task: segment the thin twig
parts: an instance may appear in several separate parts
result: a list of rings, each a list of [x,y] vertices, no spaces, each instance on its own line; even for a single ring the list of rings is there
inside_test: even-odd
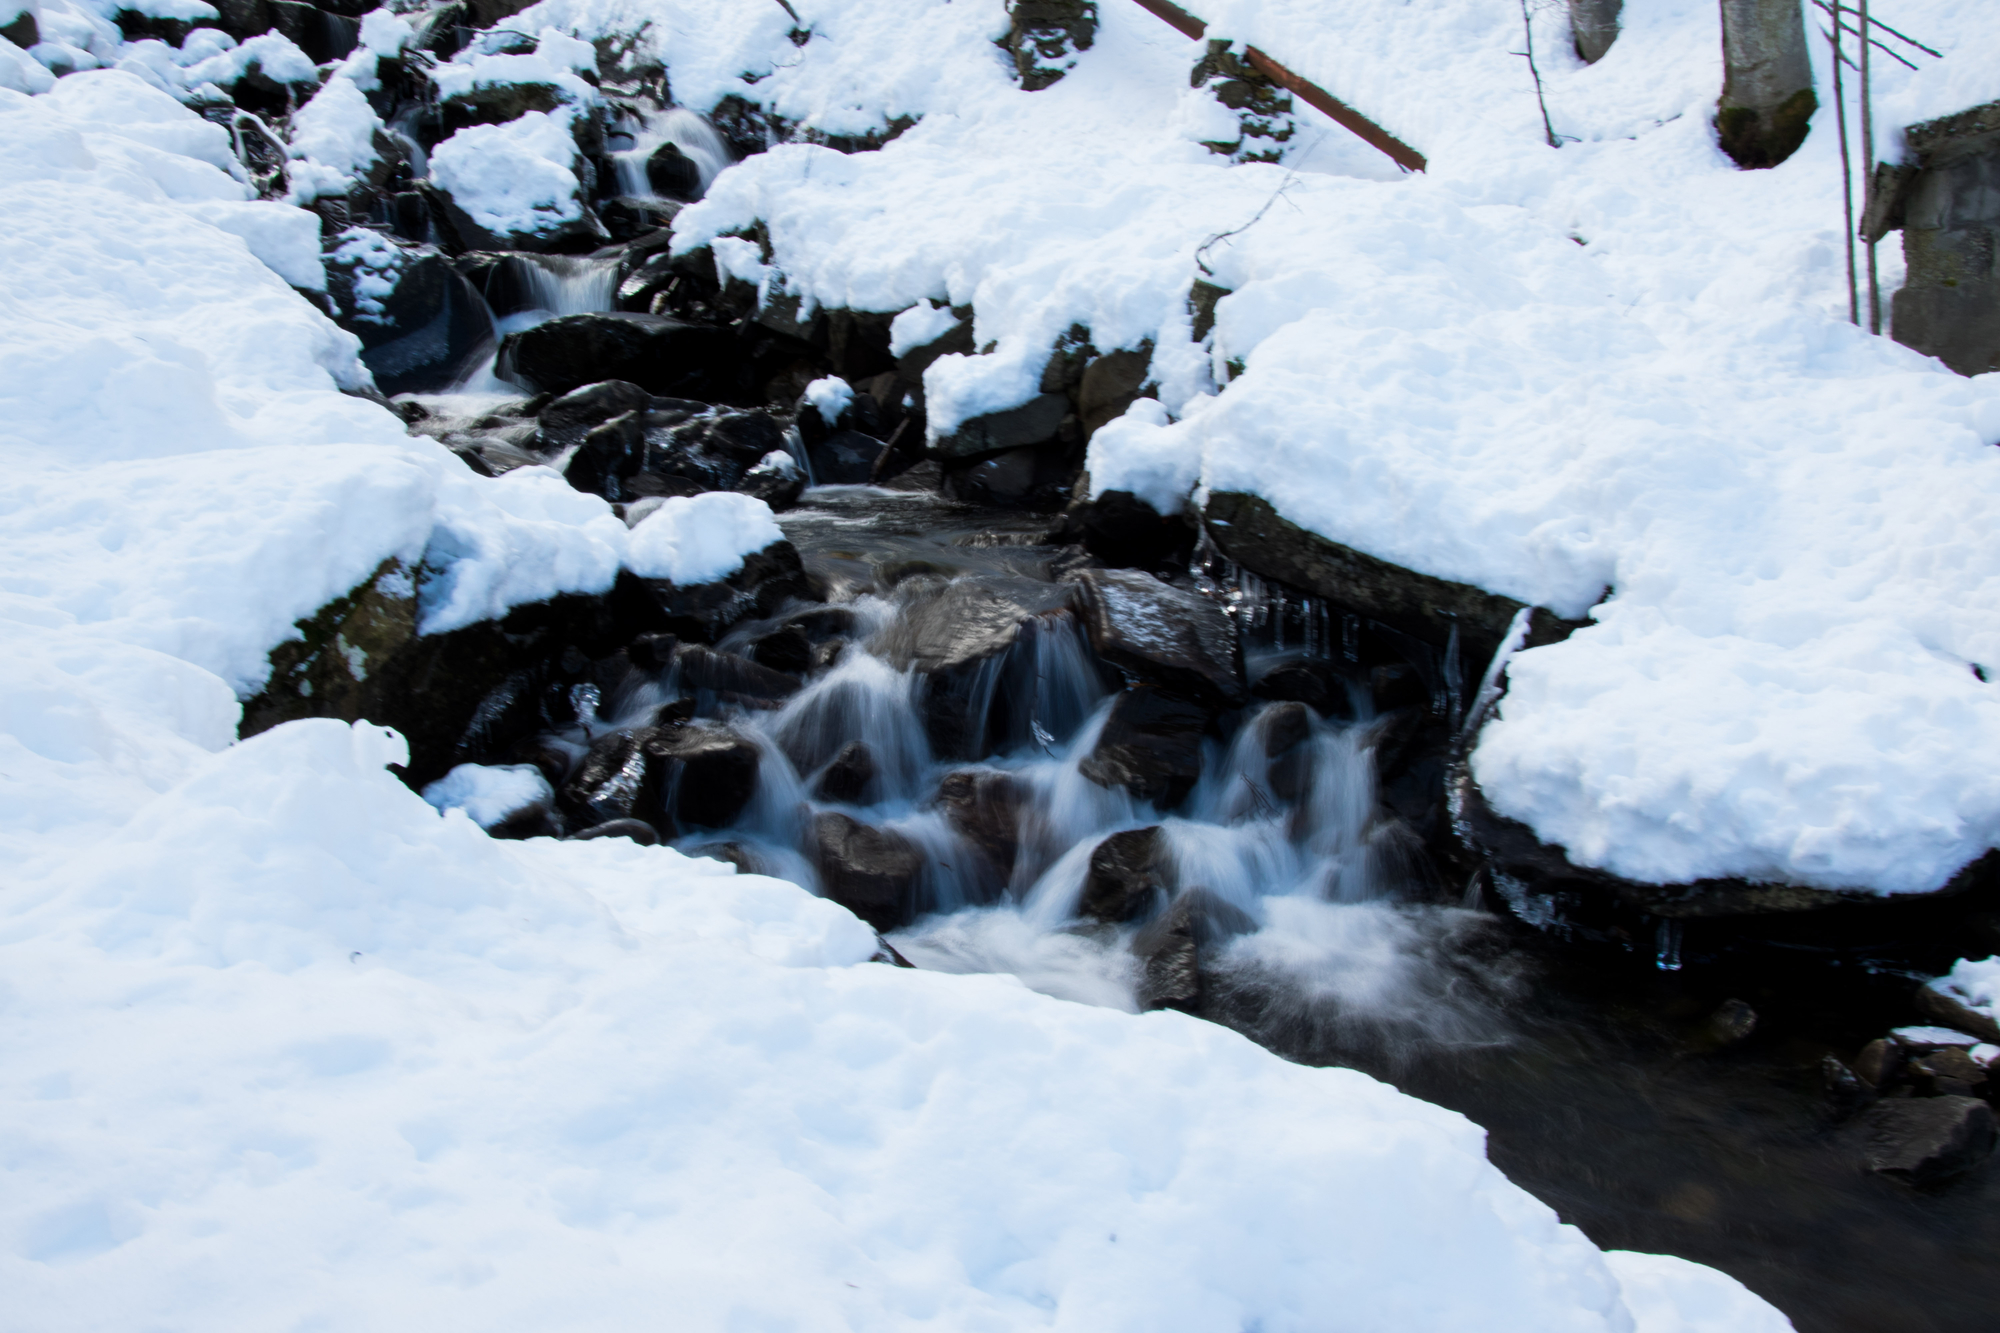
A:
[[[1837,66],[1844,65],[1851,69],[1858,69],[1852,58],[1847,56],[1835,42],[1833,32],[1822,25],[1819,29],[1830,45],[1834,46]],[[1836,79],[1839,71],[1836,67]]]
[[[1533,51],[1532,24],[1527,0],[1520,0],[1520,6],[1523,17],[1526,49],[1523,54],[1528,61],[1535,87],[1537,98],[1545,128],[1545,140],[1551,148],[1561,148],[1561,141],[1553,130],[1544,95],[1543,88]]]
[[[1859,327],[1859,300],[1857,282],[1852,176],[1841,67],[1846,58],[1835,32],[1822,29],[1835,55],[1833,74],[1842,177],[1847,281],[1850,322]],[[1836,0],[1835,19],[1838,24],[1839,4]]]
[[[1860,51],[1860,81],[1861,129],[1864,152],[1864,189],[1871,194],[1873,190],[1875,158],[1871,98],[1869,43],[1863,42]],[[1866,260],[1869,320],[1870,333],[1881,334],[1881,314],[1875,241],[1867,240]],[[1869,0],[1859,0],[1860,30],[1866,31],[1869,24]]]
[[[1889,33],[1900,40],[1936,58],[1943,58],[1942,53],[1906,35],[1877,19],[1872,19],[1871,26]],[[1824,10],[1830,9],[1826,0],[1812,0],[1816,5]]]
[[[1871,37],[1869,44],[1886,55],[1913,70],[1918,68],[1915,64],[1879,40]],[[1843,31],[1859,36],[1859,32],[1857,28],[1843,24]]]
[[[1240,226],[1225,232],[1212,235],[1195,251],[1195,261],[1205,276],[1213,277],[1213,273],[1202,257],[1213,244],[1247,230],[1261,220],[1271,207],[1297,180],[1296,175],[1288,170],[1283,180],[1270,197],[1252,218]]]

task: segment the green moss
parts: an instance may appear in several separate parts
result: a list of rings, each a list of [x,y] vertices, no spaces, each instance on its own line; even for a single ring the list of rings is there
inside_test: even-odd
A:
[[[1818,104],[1814,92],[1809,87],[1792,95],[1767,117],[1745,105],[1720,105],[1714,122],[1720,147],[1743,169],[1764,169],[1776,166],[1790,157],[1803,142]]]

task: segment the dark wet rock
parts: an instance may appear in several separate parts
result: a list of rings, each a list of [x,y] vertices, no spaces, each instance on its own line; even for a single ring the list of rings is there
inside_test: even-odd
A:
[[[1758,1020],[1755,1010],[1743,1000],[1731,998],[1724,1001],[1709,1016],[1704,1024],[1704,1036],[1717,1046],[1733,1045],[1747,1039],[1755,1030]]]
[[[1137,997],[1141,1010],[1170,1008],[1200,1014],[1205,990],[1203,975],[1204,955],[1237,935],[1255,932],[1257,923],[1248,914],[1203,888],[1191,888],[1178,895],[1161,917],[1141,930],[1132,943],[1132,952],[1141,960],[1142,972]]]
[[[1155,826],[1115,833],[1104,839],[1092,853],[1078,906],[1079,915],[1115,924],[1150,914],[1175,888],[1174,876],[1161,828]]]
[[[24,51],[40,43],[41,39],[36,15],[33,10],[23,9],[16,17],[0,27],[0,38],[6,39]],[[124,13],[131,11],[120,11],[121,18]]]
[[[781,541],[746,556],[740,568],[716,583],[681,586],[665,580],[643,580],[668,630],[691,642],[712,642],[741,620],[773,615],[785,601],[810,595],[798,554],[789,541]]]
[[[691,203],[700,198],[702,191],[701,173],[697,164],[676,145],[665,142],[651,154],[646,163],[647,181],[660,196]]]
[[[586,828],[609,822],[636,819],[652,813],[657,807],[657,789],[644,747],[651,734],[649,730],[618,731],[598,738],[560,793],[560,803],[575,825]]]
[[[657,406],[640,420],[645,440],[645,471],[665,476],[680,476],[706,490],[734,490],[767,455],[785,450],[784,432],[773,417],[765,411],[726,411],[688,415],[683,404],[668,409]]]
[[[763,874],[768,872],[763,862],[742,844],[732,841],[707,842],[684,850],[689,857],[712,859],[734,866],[740,874]]]
[[[655,776],[662,800],[682,824],[703,827],[722,828],[736,821],[755,793],[761,755],[755,743],[724,726],[699,723],[659,729],[645,738],[644,751],[656,768]]]
[[[681,674],[680,679],[683,688],[714,691],[733,701],[754,700],[768,702],[782,701],[798,691],[802,685],[798,678],[739,655],[696,644],[682,644],[674,650],[673,659]]]
[[[1103,787],[1122,787],[1160,809],[1172,809],[1184,799],[1201,774],[1201,744],[1209,719],[1208,710],[1145,685],[1126,690],[1117,697],[1096,745],[1079,769],[1083,776]]]
[[[648,447],[639,412],[627,412],[589,429],[563,468],[563,474],[573,487],[615,501],[637,498],[638,492],[630,484],[645,466]]]
[[[585,385],[561,394],[542,408],[537,417],[545,448],[553,449],[577,445],[591,429],[614,418],[650,409],[654,397],[638,385],[623,380],[608,380]]]
[[[1447,646],[1454,626],[1460,629],[1466,661],[1485,662],[1505,635],[1521,603],[1468,585],[1420,574],[1331,541],[1286,521],[1262,498],[1235,492],[1211,492],[1205,511],[1205,522],[1215,543],[1229,559],[1257,573],[1388,625],[1435,647]],[[1588,621],[1565,621],[1538,607],[1525,646],[1532,647],[1558,642]]]
[[[679,643],[678,637],[670,633],[647,633],[636,637],[626,648],[627,657],[635,666],[652,671],[664,670],[673,664],[675,650]]]
[[[941,468],[943,494],[962,503],[1046,513],[1056,512],[1067,499],[1072,473],[1061,452],[1023,446],[971,461],[946,461]]]
[[[813,828],[817,859],[827,897],[845,906],[879,930],[892,930],[910,920],[915,910],[914,893],[924,862],[919,848],[893,831],[877,829],[834,811],[817,815]]]
[[[1931,1096],[1949,1095],[1974,1096],[1987,1081],[1987,1069],[1971,1056],[1967,1049],[1960,1047],[1941,1047],[1925,1053],[1910,1061],[1907,1073],[1923,1092]]]
[[[748,655],[760,665],[796,676],[804,676],[812,667],[813,641],[803,626],[794,623],[783,625],[751,642]]]
[[[1934,1184],[1962,1174],[1980,1165],[1992,1151],[1996,1135],[1994,1116],[1986,1102],[1967,1096],[1922,1097],[1880,1100],[1857,1118],[1856,1124],[1864,1139],[1863,1158],[1870,1169],[1918,1185]]]
[[[821,485],[866,484],[872,479],[875,466],[886,447],[883,441],[854,430],[843,430],[832,433],[810,447],[810,455],[815,480]]]
[[[1114,351],[1090,361],[1083,372],[1078,391],[1077,409],[1086,438],[1107,422],[1123,415],[1140,394],[1148,375],[1152,354],[1151,346],[1138,349]]]
[[[362,358],[383,394],[422,393],[448,389],[492,348],[491,323],[476,291],[435,251],[407,251],[395,272],[395,287],[387,296],[372,298],[366,307],[354,291],[356,271],[351,264],[329,264],[329,289],[340,325],[362,340]]]
[[[1217,704],[1237,705],[1246,698],[1242,657],[1234,625],[1217,604],[1203,596],[1172,587],[1145,573],[1119,570],[1083,570],[1070,577],[1079,594],[1077,608],[1097,653],[1135,679]]]
[[[719,362],[731,351],[732,339],[726,331],[662,316],[615,312],[563,316],[506,337],[502,352],[504,361],[518,377],[546,391],[561,392],[608,379],[628,380],[654,393],[708,401]]]
[[[984,709],[996,692],[988,689],[990,673],[999,670],[998,661],[1019,641],[1031,621],[1063,610],[1068,590],[1034,580],[996,575],[961,578],[935,586],[928,578],[911,582],[901,613],[883,639],[882,654],[900,669],[914,668],[926,674],[925,720],[935,749],[940,755],[976,758],[984,754],[986,738]]]
[[[803,471],[787,457],[785,460],[761,461],[745,471],[731,489],[762,501],[775,512],[782,512],[795,505],[806,488],[807,480]]]
[[[532,82],[480,83],[441,100],[439,105],[446,137],[472,125],[507,123],[529,112],[554,112],[564,103],[562,93],[554,85]]]
[[[1089,553],[1113,567],[1148,569],[1187,568],[1199,534],[1195,522],[1185,514],[1162,515],[1149,503],[1124,490],[1108,490],[1091,499],[1077,497],[1065,517],[1066,539],[1080,543]]]
[[[1878,1038],[1864,1046],[1853,1062],[1853,1071],[1869,1088],[1885,1088],[1900,1076],[1904,1060],[1904,1052],[1898,1044],[1888,1039]]]
[[[1869,1102],[1871,1090],[1850,1067],[1832,1054],[1821,1057],[1821,1075],[1823,1092],[1830,1109],[1838,1116],[1844,1117],[1852,1114]]]
[[[1278,701],[1295,701],[1310,707],[1322,717],[1351,720],[1356,714],[1347,678],[1335,664],[1322,659],[1302,658],[1278,664],[1259,677],[1249,692],[1256,698]]]
[[[614,242],[630,242],[650,232],[669,227],[682,206],[679,201],[671,200],[620,196],[602,201],[596,205],[597,213]],[[650,304],[650,292],[640,308],[643,312]]]
[[[1941,1024],[1976,1036],[1985,1042],[2000,1044],[2000,1025],[1991,1017],[1969,1007],[1953,996],[1936,981],[1920,987],[1915,996],[1916,1007],[1926,1015]]]
[[[246,737],[299,717],[328,717],[390,725],[406,737],[412,753],[404,778],[417,788],[442,776],[458,763],[500,760],[516,745],[553,726],[567,725],[575,716],[566,693],[596,655],[613,653],[658,616],[637,581],[624,577],[607,595],[568,595],[511,609],[505,616],[441,634],[418,635],[416,586],[412,571],[390,560],[363,584],[297,624],[299,637],[278,645],[270,654],[272,671],[263,690],[245,702],[239,734]],[[579,655],[566,665],[564,646],[577,646]]]
[[[864,741],[853,741],[843,747],[822,774],[815,788],[815,798],[825,801],[858,805],[867,804],[877,775],[877,766],[873,751]]]
[[[948,773],[940,783],[937,802],[951,828],[980,853],[991,870],[990,885],[996,890],[1005,885],[1012,874],[1018,851],[1020,816],[1027,797],[1019,781],[1010,774],[993,770],[965,769]]]
[[[906,958],[891,944],[878,933],[878,947],[876,952],[868,961],[876,963],[883,963],[897,967],[914,969],[915,965]]]
[[[943,459],[967,459],[1004,450],[1047,443],[1056,439],[1064,418],[1070,411],[1069,399],[1062,394],[1042,394],[1017,407],[967,420],[932,445],[932,452]]]
[[[660,840],[658,832],[650,823],[638,818],[617,818],[597,824],[571,835],[569,840],[589,840],[614,837],[626,838],[645,846],[657,845]]]

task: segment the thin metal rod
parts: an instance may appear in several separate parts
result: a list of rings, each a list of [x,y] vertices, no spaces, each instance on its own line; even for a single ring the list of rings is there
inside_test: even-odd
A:
[[[1843,192],[1844,224],[1847,289],[1850,322],[1858,327],[1860,323],[1851,160],[1845,109],[1842,68],[1843,56],[1838,21],[1842,6],[1840,0],[1833,0],[1836,25],[1833,31],[1826,33],[1834,54],[1833,81]]]
[[[1876,159],[1872,120],[1869,45],[1865,40],[1860,46],[1860,112],[1863,149],[1864,190],[1872,192]],[[1871,334],[1881,334],[1881,315],[1875,242],[1869,240],[1866,244],[1866,261],[1869,327]],[[1861,31],[1866,32],[1869,25],[1869,0],[1859,0],[1858,11]]]

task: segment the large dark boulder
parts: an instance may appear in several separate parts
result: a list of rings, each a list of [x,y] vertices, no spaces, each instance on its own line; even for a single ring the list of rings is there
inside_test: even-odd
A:
[[[1044,393],[1017,407],[967,420],[932,445],[932,452],[944,459],[964,459],[1014,448],[1043,444],[1055,440],[1070,409],[1069,399],[1062,394]]]
[[[827,897],[845,906],[879,930],[891,930],[910,921],[916,910],[915,891],[924,864],[921,850],[899,834],[865,825],[843,814],[829,811],[816,816],[813,829],[819,869]]]
[[[875,787],[877,765],[873,751],[866,742],[857,740],[847,744],[826,767],[815,786],[814,794],[818,800],[840,803],[862,805],[869,803]]]
[[[809,453],[815,481],[822,485],[865,484],[872,479],[875,466],[886,447],[883,441],[854,430],[840,430],[828,435],[811,446]]]
[[[1077,610],[1098,655],[1136,679],[1218,705],[1237,705],[1247,698],[1242,657],[1234,624],[1215,602],[1197,593],[1177,589],[1145,573],[1126,570],[1085,569],[1069,575],[1077,590]]]
[[[329,264],[329,288],[339,324],[362,340],[362,358],[384,395],[448,390],[492,348],[492,326],[481,298],[440,253],[407,250],[394,271],[395,286],[387,296],[359,296],[355,291],[357,272],[351,264]]]
[[[1150,913],[1174,891],[1173,867],[1159,826],[1116,832],[1102,841],[1092,853],[1078,906],[1078,914],[1116,925]]]
[[[619,312],[599,312],[560,317],[507,337],[502,348],[502,367],[540,390],[559,393],[608,379],[627,380],[657,394],[705,400],[718,396],[708,391],[722,361],[729,355],[733,340],[729,331],[661,316]]]
[[[1090,500],[1077,495],[1064,518],[1066,539],[1080,544],[1091,554],[1110,566],[1147,569],[1187,568],[1199,534],[1196,523],[1187,514],[1162,515],[1147,502],[1124,490],[1107,490]]]
[[[675,144],[668,142],[660,145],[648,158],[645,168],[648,182],[656,193],[666,198],[686,202],[693,202],[701,197],[703,186],[700,167]]]
[[[718,828],[733,824],[754,796],[762,757],[756,743],[721,725],[696,723],[658,729],[646,737],[642,749],[655,770],[653,777],[663,801],[679,824]]]
[[[1118,695],[1093,751],[1080,765],[1081,775],[1100,786],[1125,788],[1135,797],[1164,810],[1178,806],[1199,779],[1201,771],[1201,744],[1210,718],[1206,709],[1148,686],[1136,686]]]
[[[1861,1115],[1856,1122],[1865,1139],[1864,1158],[1871,1170],[1917,1185],[1933,1184],[1960,1175],[1981,1164],[1992,1151],[1996,1136],[1995,1118],[1986,1102],[1966,1095],[1882,1100]]]
[[[1306,704],[1322,717],[1352,720],[1356,714],[1349,676],[1334,663],[1323,659],[1301,658],[1277,664],[1261,675],[1251,689],[1253,697],[1276,701],[1292,701]]]

